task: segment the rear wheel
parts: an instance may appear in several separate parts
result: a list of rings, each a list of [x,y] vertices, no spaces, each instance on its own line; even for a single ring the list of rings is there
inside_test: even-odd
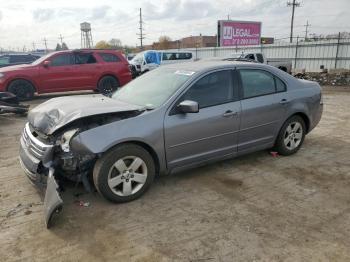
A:
[[[116,202],[128,202],[138,198],[149,188],[155,176],[155,165],[152,157],[146,150],[139,146],[134,144],[124,144],[113,149],[97,161],[94,168],[93,175],[94,183],[96,188],[102,196],[111,201]]]
[[[276,149],[279,154],[284,155],[290,155],[296,153],[300,148],[304,140],[306,131],[305,123],[303,119],[299,116],[293,116],[286,121],[281,129],[276,142]]]
[[[20,101],[29,100],[33,98],[35,90],[33,86],[29,81],[21,79],[17,79],[19,80],[15,80],[10,83],[7,90],[12,93],[15,94]]]
[[[109,95],[113,92],[118,89],[119,85],[119,83],[117,79],[115,77],[111,76],[104,76],[103,79],[102,77],[98,83],[98,91],[104,95]]]

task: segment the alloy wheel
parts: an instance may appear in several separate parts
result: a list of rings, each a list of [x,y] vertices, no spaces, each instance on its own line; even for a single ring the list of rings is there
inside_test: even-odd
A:
[[[302,140],[303,134],[303,129],[302,125],[298,122],[291,122],[286,129],[284,136],[284,144],[288,150],[293,150],[299,146]]]
[[[139,191],[143,186],[146,182],[147,178],[147,166],[145,162],[141,158],[134,156],[127,156],[123,158],[116,161],[109,171],[108,178],[108,185],[113,193],[119,196],[127,196],[132,195]]]

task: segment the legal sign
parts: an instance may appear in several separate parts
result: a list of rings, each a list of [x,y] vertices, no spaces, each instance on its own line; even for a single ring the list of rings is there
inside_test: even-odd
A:
[[[258,45],[260,44],[261,28],[261,22],[245,21],[219,20],[218,23],[218,42],[219,46],[239,46]]]

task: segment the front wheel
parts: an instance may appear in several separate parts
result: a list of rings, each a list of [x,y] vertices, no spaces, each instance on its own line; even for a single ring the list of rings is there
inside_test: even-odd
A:
[[[29,81],[22,79],[17,79],[19,80],[15,80],[10,83],[7,90],[17,96],[18,100],[21,101],[29,100],[33,98],[35,90],[33,86]]]
[[[276,145],[276,150],[279,154],[284,155],[290,155],[296,153],[300,148],[304,140],[306,131],[305,123],[303,119],[299,116],[293,116],[286,121],[282,127],[277,138]]]
[[[98,83],[98,91],[102,94],[107,96],[109,95],[113,92],[118,89],[119,85],[119,83],[117,79],[112,76],[104,76],[103,79],[102,77]]]
[[[103,197],[113,202],[128,202],[136,199],[142,195],[150,186],[155,176],[155,166],[152,156],[143,148],[134,144],[126,144],[117,147],[111,150],[96,162],[93,172],[94,183],[96,188]]]

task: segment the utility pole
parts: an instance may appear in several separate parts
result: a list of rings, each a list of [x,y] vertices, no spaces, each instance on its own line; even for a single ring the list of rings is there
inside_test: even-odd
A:
[[[143,39],[145,39],[143,32],[144,28],[143,27],[142,12],[142,10],[140,7],[139,12],[139,27],[140,33],[136,35],[139,35],[140,45],[142,51],[143,48]]]
[[[309,23],[307,19],[307,23],[304,25],[306,29],[305,30],[305,43],[307,41],[308,35],[308,28],[312,25],[310,24]]]
[[[230,20],[230,15],[228,13],[227,18],[227,20]]]
[[[36,47],[35,42],[32,42],[33,50],[34,52],[36,49]]]
[[[294,19],[295,7],[299,7],[300,6],[300,2],[296,2],[296,0],[291,1],[293,2],[287,2],[287,6],[292,6],[292,10],[291,25],[290,39],[290,43],[292,43],[293,39],[293,33]]]
[[[61,42],[61,47],[63,45],[63,41],[64,37],[62,37],[61,33],[59,38]]]
[[[48,51],[47,44],[47,40],[45,37],[43,40],[45,46],[46,52]]]

